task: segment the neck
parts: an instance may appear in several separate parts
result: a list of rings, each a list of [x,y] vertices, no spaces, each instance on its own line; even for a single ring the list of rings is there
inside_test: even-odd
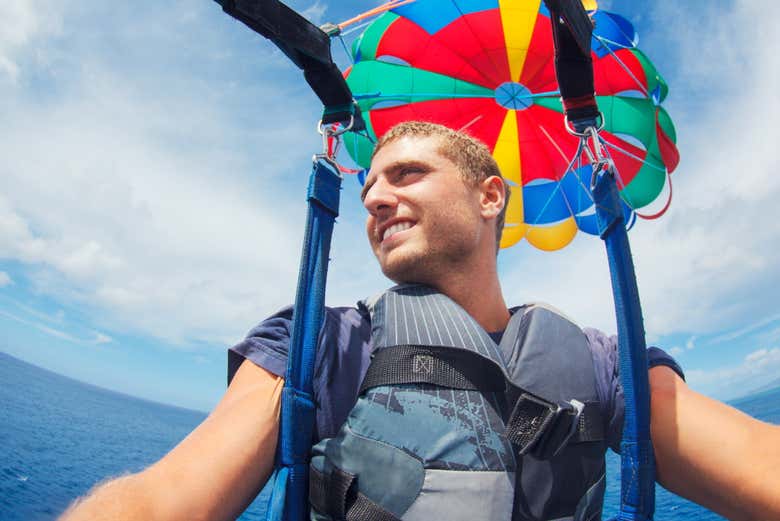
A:
[[[475,319],[480,326],[488,332],[504,331],[510,317],[500,286],[495,259],[494,257],[478,263],[467,270],[453,270],[434,285],[438,291],[446,295],[458,304]]]

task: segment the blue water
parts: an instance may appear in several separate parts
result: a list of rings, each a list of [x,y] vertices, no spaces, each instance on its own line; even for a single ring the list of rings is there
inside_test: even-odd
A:
[[[73,499],[85,493],[95,484],[109,477],[141,470],[164,455],[205,418],[205,414],[142,400],[81,383],[31,365],[0,352],[0,521],[31,521],[55,519]],[[713,521],[724,519],[658,487],[656,518],[669,521],[696,520]],[[780,388],[733,403],[739,408],[757,418],[780,424]],[[619,494],[619,458],[610,452],[608,459],[609,481],[605,517],[612,514]],[[262,518],[263,502],[257,501],[239,518],[244,521],[254,521]]]

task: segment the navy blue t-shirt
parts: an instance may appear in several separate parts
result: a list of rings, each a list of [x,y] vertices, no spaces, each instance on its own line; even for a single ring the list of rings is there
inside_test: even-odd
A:
[[[319,340],[313,385],[316,404],[316,440],[335,436],[356,402],[359,388],[370,362],[371,348],[370,337],[371,327],[367,311],[363,308],[340,307],[327,308]],[[250,331],[246,339],[230,349],[228,355],[228,382],[245,358],[279,376],[285,376],[292,323],[292,307],[287,307],[264,321]],[[614,450],[618,451],[622,431],[624,407],[623,394],[618,371],[617,337],[607,335],[596,329],[584,328],[591,352],[595,373],[596,388],[604,417],[609,419],[607,430],[607,441]],[[649,347],[648,352],[648,366],[666,365],[683,377],[683,372],[673,358],[659,348]]]

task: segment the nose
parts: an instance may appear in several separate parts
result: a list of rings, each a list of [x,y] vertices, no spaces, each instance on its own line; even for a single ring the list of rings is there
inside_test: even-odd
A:
[[[398,202],[397,197],[393,188],[392,184],[388,183],[384,176],[379,176],[374,182],[366,193],[363,202],[364,206],[371,215],[377,216],[384,211],[395,207]]]

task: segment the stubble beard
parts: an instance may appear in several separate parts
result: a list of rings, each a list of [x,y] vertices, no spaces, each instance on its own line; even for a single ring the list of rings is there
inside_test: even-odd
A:
[[[386,256],[384,264],[378,256],[383,274],[391,280],[398,284],[407,283],[423,284],[434,287],[439,287],[442,281],[453,273],[467,270],[468,261],[473,253],[475,241],[467,235],[453,230],[442,230],[434,242],[417,248],[408,248],[412,251],[395,251]],[[401,249],[410,245],[399,245]]]

